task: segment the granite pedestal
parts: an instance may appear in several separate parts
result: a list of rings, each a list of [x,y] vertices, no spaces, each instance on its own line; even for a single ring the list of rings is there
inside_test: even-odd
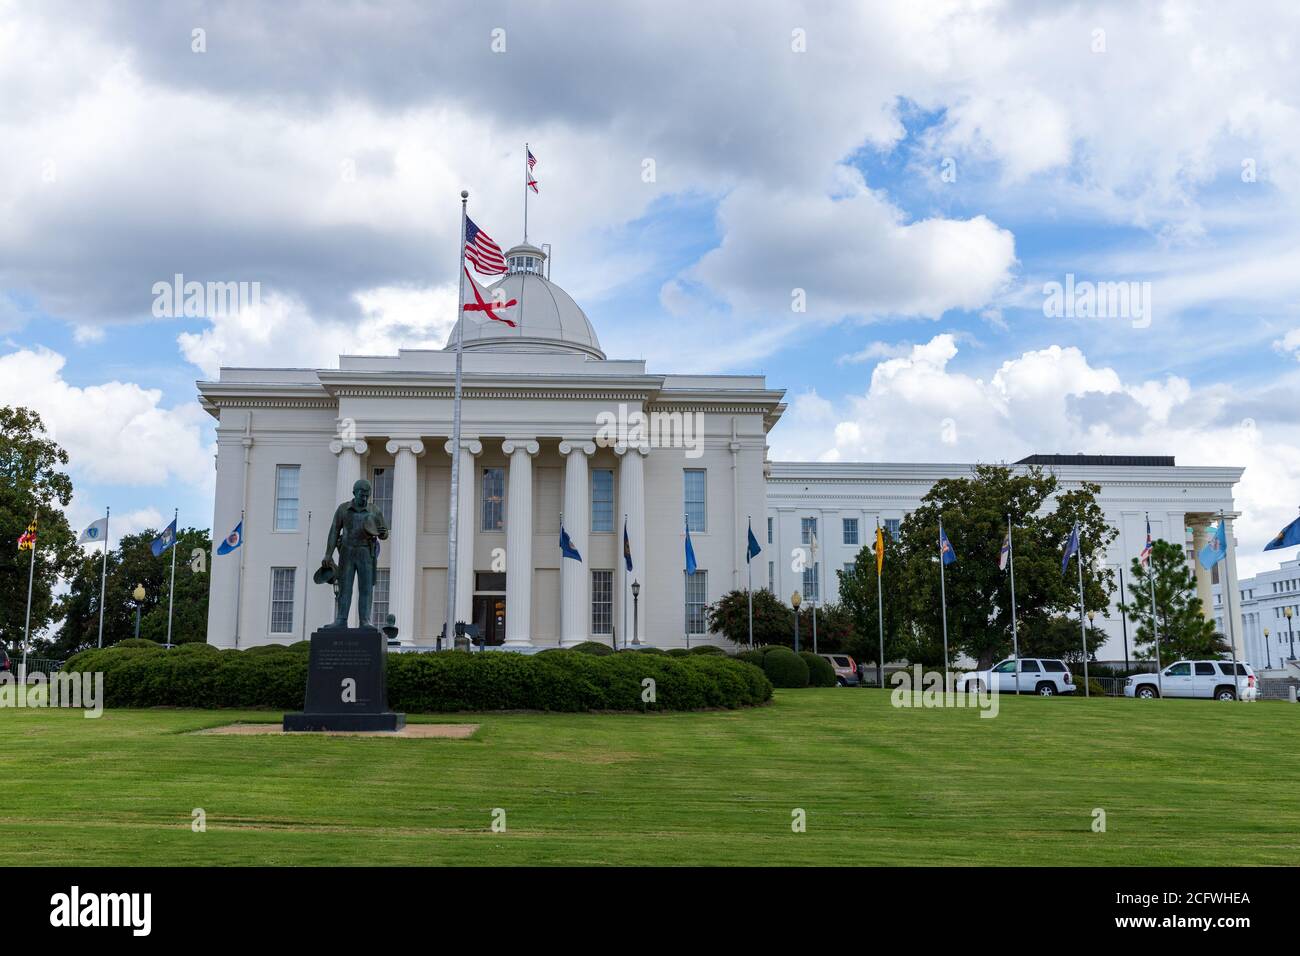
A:
[[[285,714],[283,724],[284,731],[396,731],[405,726],[405,714],[391,712],[388,706],[386,682],[386,640],[379,630],[371,627],[351,628],[325,627],[312,633],[304,712]]]

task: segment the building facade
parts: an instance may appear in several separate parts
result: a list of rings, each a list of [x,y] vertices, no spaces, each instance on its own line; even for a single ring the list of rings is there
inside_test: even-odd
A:
[[[1300,648],[1300,558],[1281,562],[1279,567],[1241,580],[1232,596],[1232,611],[1238,624],[1248,662],[1257,669],[1280,669],[1297,660],[1297,653]],[[1214,612],[1217,627],[1222,631],[1227,614],[1223,601],[1224,588],[1216,576],[1213,588]]]
[[[770,462],[767,437],[783,412],[783,394],[758,375],[679,375],[650,373],[642,361],[608,359],[583,310],[547,276],[544,250],[523,244],[506,252],[510,272],[490,289],[513,326],[478,315],[461,320],[444,350],[400,350],[396,356],[340,356],[338,369],[223,368],[216,380],[197,383],[203,407],[218,420],[214,534],[243,525],[243,544],[212,562],[208,641],[231,648],[301,640],[333,617],[333,590],[310,581],[322,558],[330,518],[358,478],[367,478],[392,531],[380,548],[372,623],[394,615],[403,646],[437,647],[451,601],[457,620],[477,624],[489,643],[524,650],[594,641],[674,646],[720,639],[706,631],[704,607],[750,580],[786,598],[796,589],[822,603],[838,600],[838,571],[873,541],[876,518],[892,533],[938,478],[968,476],[969,465]],[[1125,567],[1142,546],[1149,511],[1154,535],[1196,546],[1220,511],[1234,518],[1232,489],[1242,469],[1176,467],[1171,459],[1044,458],[1067,488],[1089,480],[1102,485],[1102,507],[1121,534],[1102,561]],[[459,477],[457,594],[448,596],[449,491],[453,466]],[[463,344],[462,441],[451,447],[456,336]],[[1097,623],[1109,634],[1103,658],[1124,659],[1123,624],[1115,610]],[[745,530],[750,521],[764,552],[747,568]],[[793,570],[815,533],[820,551],[808,570]],[[698,572],[685,574],[685,530],[688,524]],[[561,557],[561,523],[582,560]],[[1235,569],[1235,545],[1230,533],[1228,564]]]

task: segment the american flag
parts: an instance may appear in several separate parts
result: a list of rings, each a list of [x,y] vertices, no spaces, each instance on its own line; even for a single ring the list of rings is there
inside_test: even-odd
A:
[[[505,274],[508,268],[501,249],[496,242],[467,217],[465,231],[465,256],[480,274],[488,275]]]
[[[531,151],[526,148],[527,160],[528,165],[530,170],[535,167],[536,163],[536,159],[531,152]]]
[[[1146,523],[1146,539],[1145,544],[1139,556],[1140,563],[1145,566],[1149,563],[1152,552],[1152,538],[1149,518]]]

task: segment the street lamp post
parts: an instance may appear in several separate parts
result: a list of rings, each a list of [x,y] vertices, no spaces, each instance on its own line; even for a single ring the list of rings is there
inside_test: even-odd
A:
[[[1266,665],[1267,669],[1271,670],[1271,650],[1269,647],[1269,630],[1266,626],[1263,630],[1264,641],[1266,653]]]
[[[1289,655],[1289,659],[1295,660],[1294,640],[1292,620],[1293,614],[1292,608],[1289,606],[1284,609],[1284,614],[1288,624]]]
[[[139,638],[140,634],[141,614],[141,606],[146,594],[145,590],[142,584],[138,584],[131,593],[136,605],[135,612],[135,638]]]
[[[639,646],[638,620],[639,616],[639,595],[641,588],[638,580],[634,579],[631,588],[634,600],[633,635],[632,645]]]
[[[796,589],[791,596],[791,603],[795,613],[794,640],[794,650],[797,655],[800,649],[799,626],[799,610],[802,599],[800,592]]]

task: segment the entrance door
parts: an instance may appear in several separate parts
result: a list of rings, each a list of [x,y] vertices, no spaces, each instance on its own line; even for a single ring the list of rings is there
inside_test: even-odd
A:
[[[473,620],[484,640],[485,645],[494,646],[503,644],[505,639],[505,595],[480,594],[473,597]]]

